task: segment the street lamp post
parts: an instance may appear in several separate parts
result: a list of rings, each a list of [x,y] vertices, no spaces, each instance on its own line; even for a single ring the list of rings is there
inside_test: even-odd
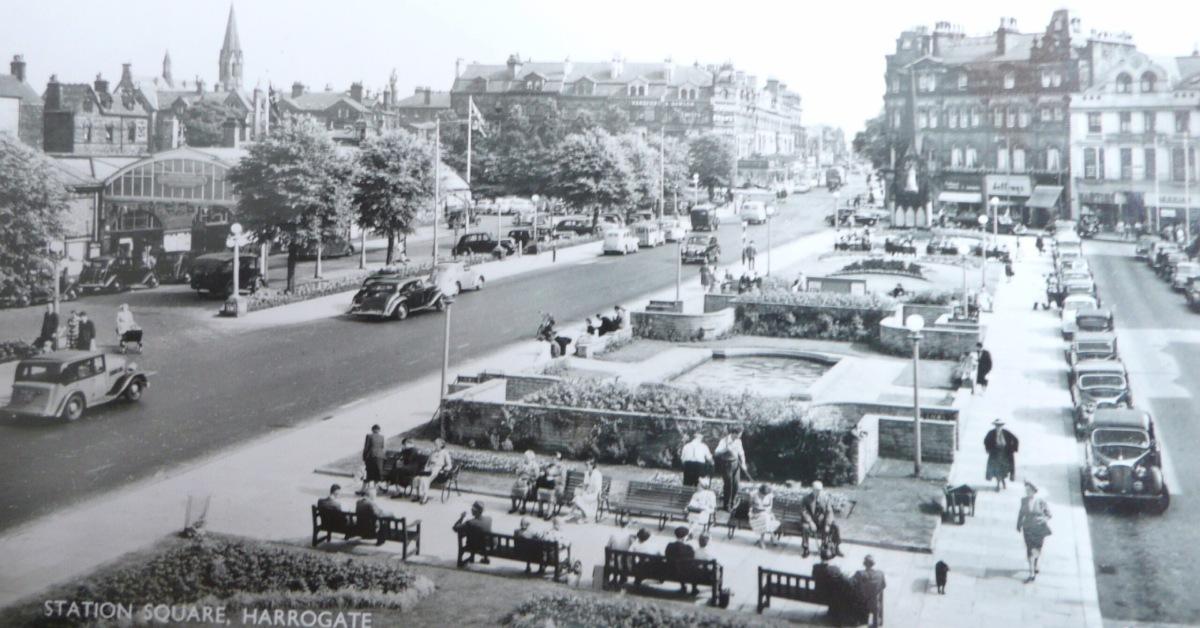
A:
[[[993,226],[993,244],[998,240],[998,208],[1000,202],[998,198],[994,196],[990,198],[989,202],[992,212],[991,219]]]
[[[359,269],[365,269],[366,265],[366,228],[360,225],[360,246],[359,265]]]
[[[537,243],[539,242],[538,231],[538,221],[540,196],[537,194],[532,194],[531,199],[534,206],[533,221],[531,232],[531,237],[535,245],[535,254],[538,250]]]
[[[984,240],[981,239],[981,290],[986,287],[987,248],[982,245]],[[981,229],[985,231],[989,220],[987,215],[981,215],[978,219]]]
[[[235,298],[240,294],[240,238],[243,232],[243,228],[240,224],[235,222],[230,227],[233,243],[233,288],[230,295]]]
[[[767,248],[766,252],[767,261],[766,274],[768,277],[771,273],[771,220],[772,216],[768,212],[766,221],[767,231]]]
[[[692,177],[693,185],[693,208],[698,204],[699,182],[700,177],[698,173],[694,173]]]
[[[915,314],[908,317],[905,324],[910,333],[909,337],[913,344],[913,397],[914,407],[913,428],[914,450],[914,475],[919,478],[921,474],[922,456],[921,425],[921,413],[919,395],[919,388],[920,342],[922,338],[921,332],[924,328],[925,322],[922,316]]]
[[[832,195],[833,201],[833,217],[835,230],[840,230],[840,225],[841,223],[839,215],[839,203],[841,195],[839,191],[834,191]]]
[[[442,368],[441,369],[441,382],[439,399],[444,399],[447,393],[447,379],[450,349],[451,313],[454,298],[444,295],[445,311],[444,338]]]

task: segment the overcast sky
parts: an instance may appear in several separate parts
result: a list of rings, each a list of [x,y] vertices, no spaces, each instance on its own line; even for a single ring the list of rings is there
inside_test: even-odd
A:
[[[767,0],[606,0],[591,2],[560,0],[240,0],[234,2],[244,55],[246,87],[271,83],[285,88],[297,79],[318,90],[329,84],[341,91],[358,79],[374,90],[384,85],[393,66],[397,70],[402,96],[421,84],[447,91],[452,83],[455,58],[501,64],[511,52],[539,61],[608,60],[617,54],[629,60],[719,63],[727,60],[762,79],[774,75],[803,95],[805,123],[831,123],[851,134],[880,109],[885,58],[902,28],[944,20],[961,25],[969,35],[995,30],[1001,16],[1016,17],[1019,30],[1043,32],[1054,8],[1069,7],[1082,18],[1084,30],[1128,30],[1146,53],[1166,55],[1190,54],[1199,38],[1200,2],[1185,0],[1141,0],[1137,2],[1050,2],[1027,0],[987,3],[944,0],[895,2]],[[41,92],[51,72],[65,82],[88,82],[98,72],[115,81],[123,62],[131,62],[136,76],[158,75],[164,51],[170,50],[175,81],[202,76],[211,87],[217,77],[217,60],[229,8],[227,0],[127,0],[100,2],[89,0],[0,0],[0,55],[25,54],[30,82]]]

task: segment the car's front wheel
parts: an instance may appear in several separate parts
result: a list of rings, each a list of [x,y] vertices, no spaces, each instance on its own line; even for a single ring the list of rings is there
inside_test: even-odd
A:
[[[442,297],[438,297],[434,304],[435,310],[439,312],[444,312],[446,308],[446,300]]]
[[[135,380],[129,384],[125,391],[124,395],[127,400],[132,402],[136,402],[140,400],[144,389],[143,384],[140,380]]]
[[[401,303],[396,306],[392,313],[392,318],[395,320],[403,320],[407,318],[409,312],[406,304]]]
[[[62,411],[62,418],[67,421],[71,422],[76,421],[83,416],[86,405],[83,396],[79,394],[75,394],[68,399]]]
[[[485,279],[482,275],[478,277],[475,287],[476,291],[479,291],[483,289],[485,284]]]
[[[112,284],[111,283],[111,288],[114,293],[119,293],[124,291],[124,287],[120,280],[114,280]]]

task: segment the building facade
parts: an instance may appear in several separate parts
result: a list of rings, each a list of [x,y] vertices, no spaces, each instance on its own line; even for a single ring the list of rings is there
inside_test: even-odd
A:
[[[10,64],[10,75],[0,74],[0,133],[9,133],[24,143],[36,149],[41,149],[43,145],[42,134],[44,115],[44,109],[41,97],[37,93],[26,81],[26,64],[22,55],[16,54]]]
[[[1140,223],[1154,230],[1181,224],[1189,215],[1193,223],[1200,214],[1200,189],[1196,189],[1200,169],[1197,165],[1195,149],[1200,138],[1200,55],[1160,59],[1144,55],[1127,42],[1107,56],[1112,61],[1096,72],[1094,83],[1073,99],[1070,110],[1072,191],[1070,202],[1072,218],[1091,216],[1110,227],[1121,221],[1131,225]]]
[[[44,148],[47,153],[60,154],[141,156],[154,150],[158,107],[156,90],[144,88],[142,83],[133,80],[130,63],[123,66],[120,82],[112,90],[108,81],[98,74],[93,84],[77,84],[61,83],[52,74],[44,94]]]

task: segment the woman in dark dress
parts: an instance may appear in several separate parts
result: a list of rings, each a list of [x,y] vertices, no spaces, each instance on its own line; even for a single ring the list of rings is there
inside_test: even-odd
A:
[[[1018,449],[1020,443],[1013,433],[1003,428],[1005,422],[996,418],[993,422],[994,429],[988,432],[984,440],[984,446],[988,456],[985,474],[985,480],[996,480],[996,490],[999,491],[1006,486],[1007,479],[1015,479],[1015,453]]]

